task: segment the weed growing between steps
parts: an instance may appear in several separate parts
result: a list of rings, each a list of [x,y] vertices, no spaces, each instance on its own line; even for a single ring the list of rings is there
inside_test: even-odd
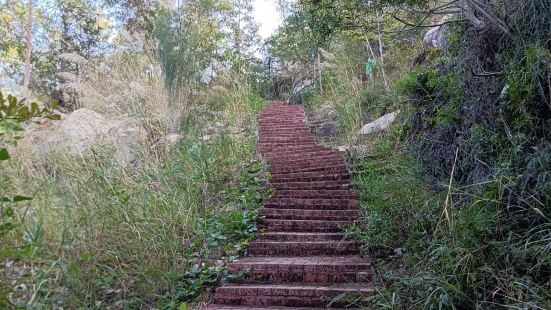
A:
[[[177,148],[167,152],[161,160],[144,150],[135,150],[137,160],[125,168],[113,162],[110,150],[97,148],[93,156],[86,159],[79,159],[60,153],[38,162],[22,155],[13,159],[13,166],[0,165],[1,188],[11,195],[24,188],[26,193],[35,193],[31,202],[16,210],[17,228],[1,239],[2,245],[14,244],[27,250],[17,254],[1,251],[2,288],[11,287],[14,293],[0,296],[14,307],[36,309],[73,308],[170,308],[201,294],[209,284],[216,285],[225,272],[224,264],[240,253],[255,230],[256,210],[260,205],[264,166],[255,153],[256,116],[265,103],[262,99],[246,90],[233,90],[222,97],[214,98],[185,115],[181,142]]]

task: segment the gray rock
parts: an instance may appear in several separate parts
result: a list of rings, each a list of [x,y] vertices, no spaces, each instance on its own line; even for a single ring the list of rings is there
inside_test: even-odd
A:
[[[329,122],[323,124],[319,126],[317,130],[317,134],[322,137],[330,137],[335,136],[339,133],[340,129],[340,126],[338,122]]]
[[[85,108],[76,110],[70,114],[63,117],[61,121],[48,121],[39,125],[31,124],[27,129],[26,134],[26,138],[31,143],[33,151],[37,156],[43,156],[54,151],[68,151],[71,155],[80,156],[87,156],[92,154],[92,149],[98,147],[113,147],[115,151],[115,159],[120,163],[124,165],[128,164],[135,159],[135,150],[139,149],[140,143],[144,141],[146,136],[146,132],[140,124],[138,120],[128,117],[120,117],[116,119],[108,119],[104,116],[94,111]]]
[[[288,104],[302,104],[303,100],[303,94],[313,87],[313,83],[312,80],[305,80],[300,83],[294,87],[292,94],[288,100],[287,101]]]
[[[292,105],[297,104],[302,104],[302,94],[300,93],[294,93],[287,101],[287,103]]]
[[[403,254],[407,252],[407,250],[408,249],[404,248],[398,247],[400,248],[395,248],[394,250],[395,256],[399,256],[398,257],[403,255],[405,255]]]
[[[372,122],[365,125],[360,129],[359,134],[364,134],[364,135],[376,133],[386,130],[394,121],[396,117],[396,115],[400,112],[398,109],[397,111],[390,113],[387,114],[379,118]]]
[[[444,48],[448,45],[447,38],[446,40],[446,35],[449,31],[449,28],[443,23],[451,19],[453,16],[452,14],[448,14],[443,17],[438,23],[443,25],[430,28],[426,33],[423,38],[423,45],[427,47]]]

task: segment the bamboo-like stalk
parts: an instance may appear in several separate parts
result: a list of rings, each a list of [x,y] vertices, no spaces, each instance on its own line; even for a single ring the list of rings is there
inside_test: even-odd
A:
[[[23,86],[23,93],[26,99],[29,100],[31,96],[29,88],[31,71],[32,42],[33,34],[32,30],[33,22],[33,0],[28,0],[28,12],[26,40],[25,63],[24,75]]]

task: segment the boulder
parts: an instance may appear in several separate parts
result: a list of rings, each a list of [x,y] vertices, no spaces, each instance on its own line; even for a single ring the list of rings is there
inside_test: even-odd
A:
[[[99,142],[107,137],[111,128],[110,127],[108,122],[104,116],[94,111],[87,109],[77,109],[61,121],[59,128],[53,138],[61,141],[65,140],[67,146],[71,153],[77,155],[82,155],[89,151],[92,144]]]
[[[428,47],[443,48],[443,47],[447,46],[447,41],[445,37],[445,32],[446,34],[447,28],[444,26],[439,26],[437,27],[431,28],[431,29],[427,31],[423,38],[423,42],[424,46]]]
[[[302,104],[303,100],[303,96],[305,92],[306,92],[312,88],[314,84],[312,80],[305,80],[295,86],[290,97],[287,101],[288,104]]]
[[[321,137],[329,137],[336,136],[340,130],[340,126],[338,122],[328,122],[326,123],[320,124],[316,131],[317,135]]]
[[[54,151],[68,151],[71,155],[80,156],[87,156],[91,154],[93,148],[103,146],[112,147],[115,151],[115,159],[120,163],[124,165],[128,164],[135,159],[135,150],[139,148],[140,142],[144,140],[146,136],[145,131],[136,119],[128,117],[120,117],[116,119],[109,119],[102,115],[94,111],[88,109],[82,108],[62,117],[61,121],[47,121],[40,124],[32,124],[27,127],[26,137],[31,144],[34,153],[40,157]]]
[[[360,129],[359,134],[363,134],[364,135],[376,133],[386,130],[394,121],[396,119],[396,115],[401,111],[397,110],[399,111],[392,112],[385,115],[379,118],[372,122],[365,125]]]
[[[423,45],[426,47],[445,48],[448,44],[446,37],[446,35],[449,29],[444,23],[449,20],[454,16],[452,15],[446,15],[438,22],[442,25],[430,28],[426,33],[423,38]]]

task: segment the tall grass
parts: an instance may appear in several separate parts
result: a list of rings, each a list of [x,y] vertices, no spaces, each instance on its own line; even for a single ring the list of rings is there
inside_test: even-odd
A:
[[[387,61],[384,68],[377,54],[372,74],[368,76],[364,75],[366,64],[371,56],[366,50],[365,38],[352,35],[341,35],[327,50],[322,50],[323,84],[323,97],[319,91],[307,98],[305,104],[314,108],[323,105],[336,111],[337,119],[342,129],[341,143],[352,144],[357,141],[357,133],[364,124],[394,110],[398,109],[402,104],[400,98],[386,88],[381,69],[384,69],[388,80],[391,84],[409,69],[408,59],[415,55],[417,48],[404,49],[400,42],[391,47],[384,56]]]
[[[259,205],[262,182],[260,171],[261,163],[255,152],[256,116],[265,103],[247,87],[223,86],[227,92],[215,95],[205,91],[200,105],[184,106],[170,101],[155,70],[152,75],[147,71],[150,61],[140,56],[114,60],[110,67],[94,67],[78,82],[94,90],[78,98],[77,104],[104,113],[123,114],[138,118],[154,138],[148,142],[152,144],[165,134],[174,130],[173,120],[177,121],[176,130],[183,138],[174,150],[166,150],[161,154],[151,151],[151,144],[134,150],[136,159],[131,165],[123,166],[112,160],[114,151],[108,147],[95,146],[92,157],[76,158],[60,150],[43,158],[33,158],[24,143],[20,144],[17,158],[9,165],[0,165],[0,187],[10,194],[24,193],[33,195],[33,200],[17,210],[19,226],[1,241],[8,249],[16,245],[22,249],[16,253],[5,251],[1,253],[2,291],[13,307],[38,309],[69,308],[171,308],[200,294],[206,284],[215,284],[224,273],[224,263],[238,255],[255,230],[256,209]]]
[[[362,226],[352,228],[350,232],[365,243],[366,249],[375,260],[379,274],[378,293],[371,297],[372,304],[378,307],[397,309],[548,309],[551,305],[548,270],[551,259],[549,248],[549,224],[545,223],[525,232],[511,232],[504,208],[499,196],[505,185],[501,180],[494,180],[485,193],[477,193],[470,187],[444,183],[432,187],[423,176],[420,162],[408,152],[408,147],[398,138],[402,135],[400,126],[396,125],[386,136],[379,137],[369,157],[355,157],[355,165],[362,168],[354,177],[354,186],[361,196]],[[470,195],[468,200],[458,198]]]
[[[549,244],[550,229],[549,220],[544,213],[539,212],[540,224],[530,229],[519,229],[506,211],[502,195],[509,183],[503,178],[486,181],[482,192],[475,189],[483,184],[461,185],[447,181],[435,184],[425,175],[422,163],[409,149],[401,137],[405,137],[402,125],[394,125],[391,131],[377,139],[369,157],[356,156],[353,163],[361,169],[354,177],[354,187],[361,196],[362,224],[349,231],[364,242],[366,249],[374,259],[380,274],[377,293],[370,298],[374,306],[395,309],[546,309],[550,307],[551,293],[549,278],[551,255]],[[534,205],[535,213],[542,209]]]
[[[171,96],[165,85],[161,67],[155,57],[147,54],[128,51],[121,51],[110,55],[107,59],[89,60],[70,54],[63,54],[62,58],[79,67],[79,74],[60,73],[66,81],[62,86],[65,96],[65,101],[73,109],[85,108],[93,110],[99,113],[117,117],[126,116],[139,120],[148,133],[150,140],[154,142],[167,133],[175,133],[179,132],[182,113],[190,106],[191,98],[180,97],[176,98]]]

